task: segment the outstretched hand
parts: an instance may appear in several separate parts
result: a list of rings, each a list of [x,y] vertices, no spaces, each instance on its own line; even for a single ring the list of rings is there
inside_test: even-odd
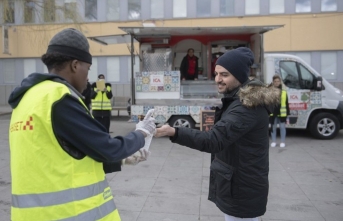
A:
[[[136,124],[136,130],[138,130],[142,132],[145,136],[145,137],[149,135],[153,135],[155,132],[156,127],[155,123],[155,119],[152,117],[154,110],[155,109],[150,109],[147,114],[143,120]]]
[[[171,127],[168,125],[164,125],[161,127],[156,129],[156,133],[155,133],[154,137],[172,136],[176,135],[175,134],[175,128]]]

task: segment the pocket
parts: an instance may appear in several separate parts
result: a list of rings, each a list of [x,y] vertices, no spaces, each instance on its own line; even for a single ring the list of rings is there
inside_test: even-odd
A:
[[[216,190],[216,194],[218,198],[225,198],[230,197],[231,199],[233,195],[232,192],[232,177],[234,173],[234,168],[231,166],[223,162],[216,158],[215,158],[212,162],[210,169],[215,175],[215,182],[214,180]]]

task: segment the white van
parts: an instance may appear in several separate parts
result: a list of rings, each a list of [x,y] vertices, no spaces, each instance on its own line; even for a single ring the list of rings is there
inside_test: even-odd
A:
[[[324,79],[309,65],[300,58],[296,56],[285,54],[265,54],[264,59],[264,65],[263,76],[265,83],[270,83],[273,75],[276,74],[280,75],[288,94],[288,98],[291,116],[289,117],[290,123],[286,126],[290,128],[308,129],[315,138],[322,139],[333,139],[343,127],[343,93]]]
[[[251,74],[267,84],[271,83],[273,75],[279,74],[288,92],[291,114],[289,123],[286,127],[302,129],[309,129],[313,136],[320,139],[330,139],[336,136],[339,130],[343,128],[343,99],[341,91],[335,88],[318,74],[315,70],[298,57],[284,54],[264,54],[263,47],[263,33],[283,26],[278,26],[245,26],[223,27],[120,27],[128,35],[97,36],[88,38],[105,45],[116,43],[131,43],[130,51],[132,59],[131,76],[131,115],[132,121],[136,121],[150,109],[155,108],[154,116],[158,123],[168,123],[175,127],[186,127],[195,128],[200,127],[201,130],[209,130],[213,121],[213,110],[215,106],[221,103],[221,95],[217,93],[217,87],[212,77],[214,56],[218,55],[222,48],[228,50],[239,47],[250,47],[255,57],[255,63],[252,67]],[[181,81],[179,69],[181,60],[186,54],[187,48],[193,48],[196,56],[199,57],[199,65],[201,70],[197,81]],[[139,43],[139,49],[140,65],[139,72],[134,73],[134,43]]]

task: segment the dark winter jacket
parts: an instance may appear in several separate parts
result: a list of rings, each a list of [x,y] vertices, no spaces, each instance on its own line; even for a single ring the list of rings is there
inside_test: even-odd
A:
[[[87,86],[85,90],[82,93],[84,100],[85,105],[89,108],[87,109],[90,109],[91,99],[92,91],[91,84],[88,82],[87,81]]]
[[[217,107],[215,113],[215,124],[210,131],[201,131],[193,129],[183,128],[177,128],[175,136],[172,138],[172,142],[205,152],[212,153],[209,192],[209,200],[215,203],[222,212],[229,215],[242,218],[252,218],[260,216],[264,214],[266,210],[268,191],[269,154],[269,142],[268,129],[270,109],[279,102],[279,93],[274,87],[267,87],[258,81],[255,80],[247,82],[242,88],[237,89],[222,99],[222,108]]]
[[[189,75],[188,72],[188,66],[189,68],[188,59],[188,55],[186,55],[183,59],[180,66],[181,79],[185,78],[187,80],[194,80],[194,78],[198,78],[198,56],[197,58],[194,54],[193,56],[195,57],[196,62],[195,67],[195,71],[194,75]]]

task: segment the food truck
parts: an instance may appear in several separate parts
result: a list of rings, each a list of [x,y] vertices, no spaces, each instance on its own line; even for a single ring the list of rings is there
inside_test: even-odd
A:
[[[312,135],[320,139],[330,139],[336,136],[338,132],[343,126],[343,101],[342,92],[325,80],[311,67],[298,57],[284,54],[264,54],[263,45],[263,33],[283,26],[240,26],[238,27],[120,27],[127,35],[117,35],[89,37],[90,39],[103,44],[130,43],[131,58],[131,117],[133,121],[138,121],[140,117],[145,115],[149,109],[155,109],[154,115],[156,122],[162,124],[167,123],[175,127],[182,127],[199,128],[207,131],[213,123],[213,110],[221,101],[222,95],[218,94],[213,73],[214,60],[223,52],[239,47],[248,47],[254,52],[255,62],[251,67],[251,77],[257,78],[267,84],[271,83],[273,74],[280,74],[283,84],[287,90],[291,113],[287,127],[302,129],[309,129]],[[197,80],[182,80],[180,74],[180,65],[189,48],[194,49],[194,55],[198,57],[199,70]],[[135,51],[134,46],[138,41],[140,64],[134,64]],[[139,72],[134,73],[134,65],[139,65]]]

